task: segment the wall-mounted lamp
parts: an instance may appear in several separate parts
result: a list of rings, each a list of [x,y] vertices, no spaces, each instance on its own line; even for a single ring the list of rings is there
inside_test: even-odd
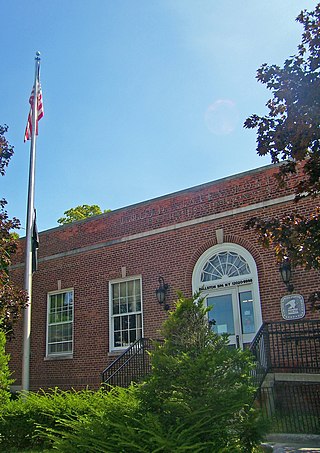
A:
[[[159,286],[155,291],[157,299],[160,305],[163,305],[164,310],[169,310],[169,305],[165,303],[166,299],[167,293],[169,286],[166,282],[165,284],[163,277],[159,277],[158,282],[159,280]]]
[[[280,267],[279,269],[282,279],[286,286],[288,290],[288,292],[292,292],[294,288],[292,283],[290,283],[292,271],[291,270],[291,265],[289,259],[285,259],[280,265]]]

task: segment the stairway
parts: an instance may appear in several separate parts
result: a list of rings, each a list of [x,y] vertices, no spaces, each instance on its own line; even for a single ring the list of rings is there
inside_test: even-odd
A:
[[[319,354],[320,348],[320,321],[287,321],[286,322],[264,323],[261,327],[250,347],[255,359],[255,367],[252,371],[253,380],[257,388],[256,403],[261,409],[263,415],[269,421],[273,432],[320,434],[320,358]]]
[[[128,387],[133,382],[139,382],[150,373],[151,369],[150,357],[149,352],[154,348],[154,341],[147,338],[140,338],[135,342],[102,372],[102,385],[114,387],[112,386]]]

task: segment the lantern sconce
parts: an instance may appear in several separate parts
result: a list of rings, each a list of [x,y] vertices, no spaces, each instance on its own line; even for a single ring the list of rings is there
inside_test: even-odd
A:
[[[164,310],[168,311],[170,308],[170,307],[166,302],[167,293],[169,288],[169,286],[166,282],[165,284],[163,277],[159,277],[158,282],[159,282],[159,286],[155,291],[158,303],[163,306]]]
[[[291,266],[289,259],[285,259],[280,265],[280,266],[279,270],[283,281],[287,288],[288,292],[290,292],[291,293],[294,289],[294,287],[292,283],[290,283],[292,273]]]

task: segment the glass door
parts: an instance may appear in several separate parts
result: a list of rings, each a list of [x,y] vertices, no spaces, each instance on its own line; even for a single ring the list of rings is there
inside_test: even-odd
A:
[[[242,344],[244,347],[252,342],[257,331],[257,324],[256,319],[255,308],[251,290],[239,286],[238,293],[239,312],[241,324],[241,328]]]
[[[239,286],[219,291],[209,294],[206,299],[207,305],[212,307],[208,314],[210,321],[215,321],[211,329],[218,334],[228,333],[230,344],[242,348],[249,344],[254,337],[256,330],[254,307],[251,289]]]

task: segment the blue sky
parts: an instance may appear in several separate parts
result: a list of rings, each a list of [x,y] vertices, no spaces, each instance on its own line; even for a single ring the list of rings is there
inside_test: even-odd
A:
[[[1,0],[1,35],[2,50],[0,123],[9,125],[8,139],[16,148],[5,177],[0,178],[0,197],[7,198],[9,215],[18,217],[25,228],[29,157],[29,143],[22,143],[28,112],[28,101],[33,82],[35,51],[41,51],[41,78],[45,115],[40,122],[37,144],[36,189],[35,201],[39,231],[57,226],[57,219],[69,208],[82,204],[98,204],[103,209],[115,209],[268,164],[270,159],[258,157],[255,150],[256,133],[243,129],[243,122],[251,113],[266,113],[265,103],[271,94],[255,78],[257,68],[263,63],[282,64],[286,58],[295,53],[301,37],[302,27],[294,20],[302,9],[312,10],[317,2],[309,0],[84,0],[9,0]]]

